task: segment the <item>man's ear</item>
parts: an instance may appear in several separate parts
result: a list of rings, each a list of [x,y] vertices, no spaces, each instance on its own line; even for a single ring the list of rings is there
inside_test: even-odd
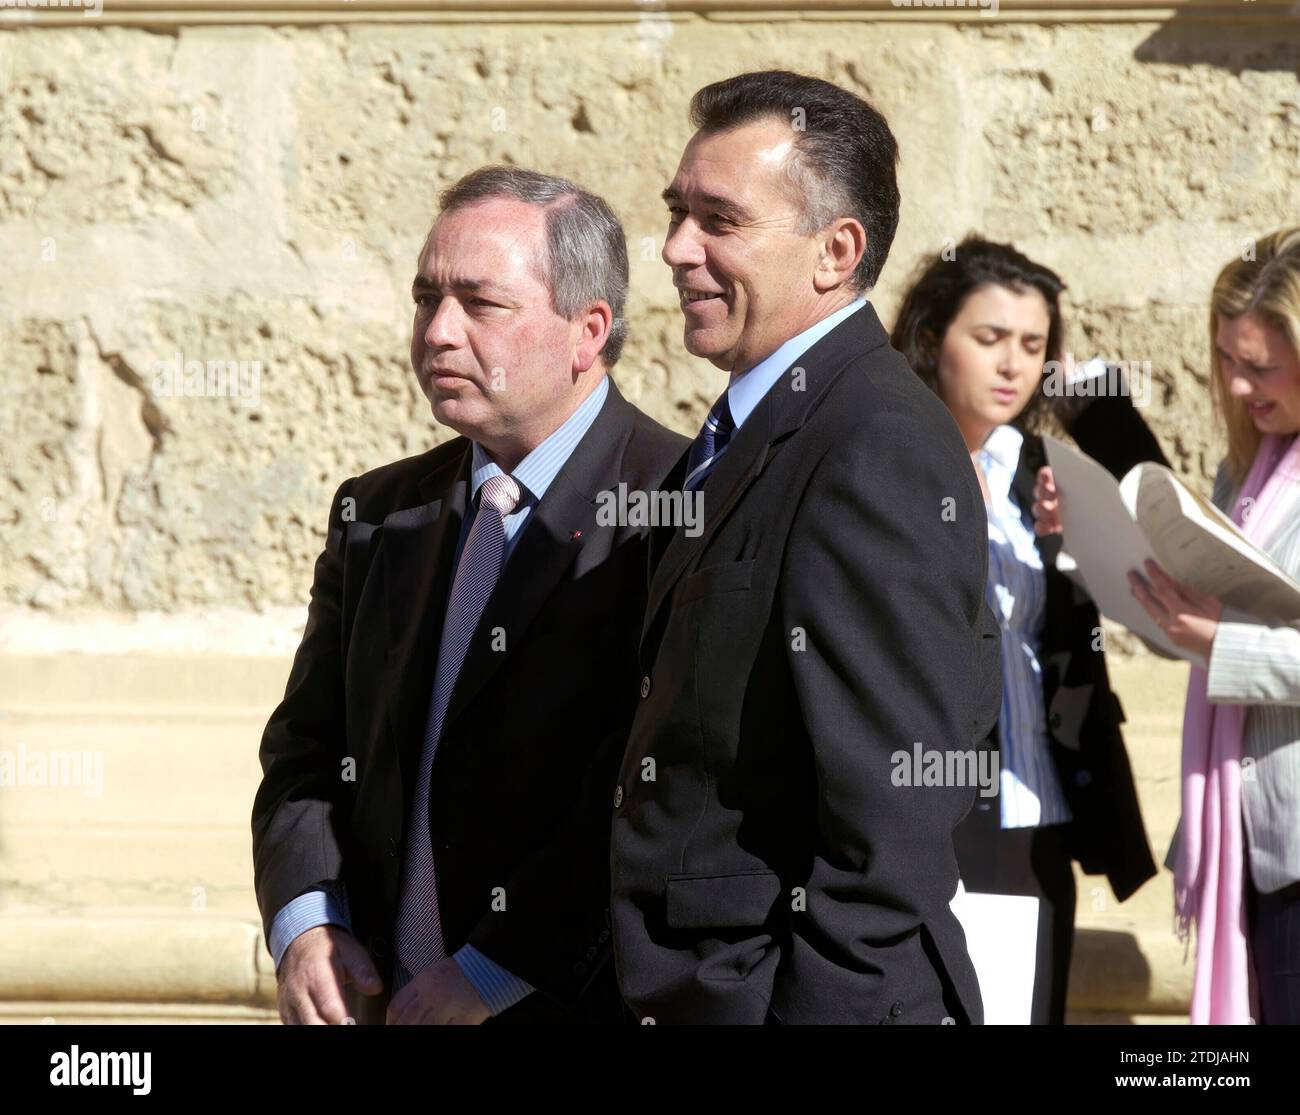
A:
[[[602,299],[590,304],[580,318],[581,328],[573,351],[572,372],[575,379],[589,370],[597,361],[608,339],[613,324],[613,312],[608,303]]]
[[[854,273],[864,254],[867,243],[866,231],[862,223],[851,217],[840,217],[833,222],[822,232],[821,249],[814,275],[814,285],[818,293],[824,293],[851,281]]]

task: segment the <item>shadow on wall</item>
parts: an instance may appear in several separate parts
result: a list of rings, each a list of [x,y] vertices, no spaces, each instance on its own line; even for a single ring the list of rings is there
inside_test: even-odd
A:
[[[1135,936],[1126,932],[1081,928],[1076,930],[1071,966],[1068,1004],[1071,1011],[1102,1012],[1108,1014],[1146,1014],[1152,1012],[1152,969]]]
[[[1173,65],[1211,65],[1239,76],[1247,71],[1300,73],[1300,15],[1292,14],[1296,9],[1262,6],[1254,11],[1251,3],[1239,22],[1209,21],[1192,13],[1177,13],[1137,47],[1134,57],[1140,62]]]

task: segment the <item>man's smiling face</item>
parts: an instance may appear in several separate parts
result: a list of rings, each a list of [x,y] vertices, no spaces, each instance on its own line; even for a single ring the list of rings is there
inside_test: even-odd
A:
[[[817,237],[801,232],[802,214],[785,170],[796,136],[789,122],[773,116],[718,133],[697,133],[687,145],[674,178],[663,194],[669,213],[669,231],[661,258],[671,267],[685,321],[684,342],[688,351],[727,371],[745,372],[816,320],[818,296],[811,279],[822,249]]]

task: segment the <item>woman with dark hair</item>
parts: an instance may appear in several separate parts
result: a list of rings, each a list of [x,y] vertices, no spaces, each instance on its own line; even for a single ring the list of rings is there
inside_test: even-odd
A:
[[[1065,286],[1057,275],[1008,246],[968,237],[950,258],[943,254],[925,262],[904,300],[891,340],[949,409],[967,445],[984,495],[989,530],[988,601],[1002,628],[1003,701],[999,721],[986,746],[999,752],[997,797],[980,797],[954,837],[963,884],[972,893],[1032,896],[1039,901],[1031,1022],[1063,1023],[1076,898],[1072,859],[1087,873],[1104,873],[1121,903],[1155,872],[1120,727],[1124,712],[1109,686],[1098,610],[1080,586],[1057,568],[1060,535],[1037,536],[1034,527],[1035,486],[1054,494],[1038,428],[1065,387],[1061,373],[1064,327],[1058,298]],[[1062,395],[1058,415],[1082,448],[1119,477],[1140,460],[1165,461],[1157,444],[1126,395]]]

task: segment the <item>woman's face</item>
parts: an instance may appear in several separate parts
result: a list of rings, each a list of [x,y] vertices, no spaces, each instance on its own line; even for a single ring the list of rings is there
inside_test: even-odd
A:
[[[984,284],[971,291],[944,335],[938,359],[938,391],[969,443],[979,445],[995,427],[1009,422],[1023,410],[1039,386],[1043,372],[1050,324],[1050,309],[1043,295],[1031,287],[1018,292],[1002,285]]]
[[[1215,342],[1225,390],[1229,396],[1241,401],[1260,433],[1285,435],[1300,432],[1300,358],[1284,331],[1253,312],[1246,312],[1232,318],[1219,318]]]

